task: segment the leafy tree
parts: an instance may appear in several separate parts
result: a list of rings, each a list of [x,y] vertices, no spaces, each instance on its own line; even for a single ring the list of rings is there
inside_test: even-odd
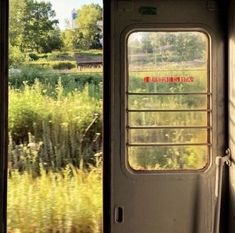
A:
[[[23,25],[23,30],[22,34],[23,38],[21,45],[21,50],[25,51],[30,50],[35,50],[38,52],[45,52],[44,49],[49,47],[48,42],[50,41],[52,33],[58,32],[58,29],[56,29],[56,25],[58,24],[58,20],[54,19],[55,17],[55,12],[52,8],[51,3],[41,2],[37,2],[34,0],[25,0],[26,5],[24,11],[24,16],[22,17]],[[52,49],[54,48],[49,48]]]
[[[102,8],[97,4],[90,4],[88,5],[83,5],[78,11],[77,24],[79,31],[80,34],[78,38],[79,38],[79,43],[80,47],[87,49],[92,48],[99,48],[101,47],[100,40],[101,36],[101,32],[99,28],[98,27],[97,22],[102,19]]]
[[[55,28],[55,29],[49,31],[47,35],[47,40],[42,41],[41,44],[41,51],[45,53],[46,53],[50,52],[54,50],[58,50],[65,46],[64,45],[60,29],[59,28]]]
[[[62,36],[64,47],[69,50],[76,49],[74,48],[79,48],[80,37],[81,38],[82,38],[82,34],[80,33],[78,29],[67,29],[62,32]]]
[[[42,2],[38,2],[34,0],[10,0],[9,25],[9,42],[10,65],[15,66],[25,61],[26,57],[26,52],[37,50],[35,51],[40,52],[51,52],[52,50],[59,49],[63,46],[63,42],[59,28],[57,26],[58,22],[55,18],[55,12],[52,8],[52,6],[50,3]]]
[[[181,33],[176,36],[174,45],[173,46],[174,55],[179,59],[182,61],[188,61],[198,59],[202,59],[205,54],[205,48],[206,48],[205,44],[205,40],[204,35],[201,35],[193,33]]]
[[[19,48],[19,46],[22,42],[23,38],[22,32],[23,34],[23,21],[22,21],[25,11],[25,0],[10,0],[9,13],[9,61],[10,65],[17,66],[15,65],[19,64],[25,60],[25,56]]]
[[[153,51],[153,47],[151,43],[152,40],[149,33],[143,33],[142,35],[141,42],[141,46],[144,53],[152,53]]]
[[[11,46],[16,47],[14,46],[19,46],[22,42],[23,38],[22,34],[24,30],[23,19],[23,18],[25,14],[25,10],[26,4],[25,0],[10,0],[9,13],[9,41]]]
[[[10,42],[9,47],[9,61],[10,67],[16,67],[21,64],[27,59],[26,54],[22,53],[18,46],[12,46]]]

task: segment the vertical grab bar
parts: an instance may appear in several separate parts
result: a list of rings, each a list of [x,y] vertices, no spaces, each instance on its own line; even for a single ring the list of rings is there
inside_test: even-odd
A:
[[[216,172],[215,195],[216,201],[214,221],[214,230],[211,232],[216,233],[220,233],[220,223],[221,205],[222,194],[223,176],[223,171],[224,165],[231,166],[231,162],[230,157],[231,157],[231,153],[230,149],[227,149],[225,153],[227,154],[224,156],[217,156],[216,159]]]

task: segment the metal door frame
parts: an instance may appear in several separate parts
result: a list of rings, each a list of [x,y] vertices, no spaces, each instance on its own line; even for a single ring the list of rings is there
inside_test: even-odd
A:
[[[111,233],[111,224],[110,220],[111,212],[111,192],[112,194],[111,187],[111,161],[110,157],[111,151],[111,81],[109,77],[111,76],[111,62],[112,64],[111,55],[111,0],[103,0],[103,13],[104,37],[104,41],[103,54],[104,52],[103,61],[103,120],[104,124],[103,129],[103,233]]]

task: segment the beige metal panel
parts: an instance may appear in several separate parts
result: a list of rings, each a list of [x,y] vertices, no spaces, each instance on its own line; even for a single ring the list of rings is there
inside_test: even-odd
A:
[[[111,199],[111,233],[209,233],[213,232],[213,221],[215,201],[214,193],[215,189],[215,157],[219,154],[223,154],[224,138],[223,123],[224,115],[223,108],[224,104],[223,89],[223,39],[218,21],[219,17],[216,12],[208,11],[207,6],[207,1],[191,1],[185,0],[179,1],[171,0],[163,1],[136,1],[125,6],[125,1],[120,2],[112,1],[112,59],[112,72],[111,81],[112,105],[111,122],[112,128],[111,139],[112,143],[111,148],[112,152],[111,157],[112,170],[111,179],[112,196]],[[125,71],[126,67],[125,60],[125,42],[128,31],[140,27],[145,27],[159,29],[199,29],[208,31],[211,37],[211,48],[212,54],[211,71],[213,96],[212,99],[213,113],[212,117],[213,137],[213,150],[210,167],[204,172],[193,172],[183,173],[177,172],[167,173],[143,174],[139,175],[127,169],[125,133],[125,107],[126,103],[125,94]],[[146,6],[146,4],[157,8],[157,15],[153,15],[143,16],[138,13],[139,6]],[[119,207],[123,208],[123,220],[120,224],[115,217],[116,214],[115,207]]]

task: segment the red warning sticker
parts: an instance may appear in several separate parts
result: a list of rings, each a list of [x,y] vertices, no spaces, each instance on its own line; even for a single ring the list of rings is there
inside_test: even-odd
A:
[[[147,83],[189,83],[194,82],[194,78],[191,76],[186,77],[184,76],[177,76],[161,77],[153,77],[147,76],[145,77],[144,78],[144,82]]]

